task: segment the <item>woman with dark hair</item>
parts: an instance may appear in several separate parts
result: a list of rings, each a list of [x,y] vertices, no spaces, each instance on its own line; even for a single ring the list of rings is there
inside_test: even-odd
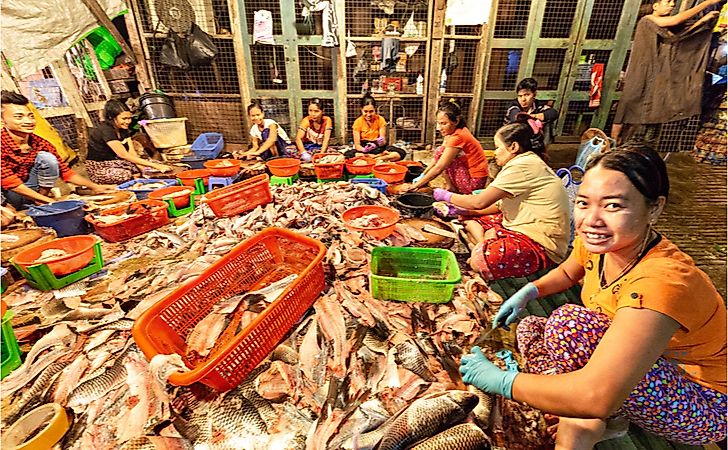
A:
[[[285,131],[275,120],[265,118],[265,114],[262,103],[258,99],[253,99],[247,108],[247,110],[250,120],[253,124],[250,131],[251,142],[252,144],[250,149],[242,154],[242,159],[251,159],[260,158],[264,160],[279,156],[289,156],[286,148],[290,143],[290,139]]]
[[[529,301],[562,291],[582,281],[582,306],[569,304],[555,310],[549,318],[528,316],[517,325],[517,343],[525,361],[524,373],[502,371],[487,360],[477,346],[460,363],[464,381],[487,392],[496,393],[560,417],[555,448],[590,448],[603,437],[608,422],[626,419],[651,432],[677,442],[700,446],[726,438],[726,310],[724,302],[706,274],[696,267],[693,260],[652,228],[665,206],[669,190],[668,176],[662,157],[648,148],[624,148],[598,155],[589,163],[576,199],[574,215],[577,234],[571,256],[557,268],[518,291],[502,305],[493,320],[493,327],[512,324]]]
[[[453,99],[441,104],[437,113],[437,128],[444,138],[443,145],[438,147],[434,153],[435,164],[430,167],[410,185],[404,188],[403,192],[416,190],[426,185],[444,172],[448,190],[463,194],[470,194],[475,190],[483,188],[486,184],[488,172],[488,163],[481,145],[468,129],[459,106]]]
[[[129,127],[131,123],[132,115],[129,109],[123,102],[116,100],[109,100],[104,107],[104,121],[90,132],[86,165],[87,173],[92,181],[103,184],[120,184],[135,178],[140,172],[143,167],[149,167],[161,172],[167,172],[173,170],[169,166],[142,158],[137,154],[142,146],[131,140],[131,134]]]
[[[302,161],[311,161],[311,154],[319,152],[326,153],[329,143],[333,127],[332,119],[324,114],[323,106],[321,100],[317,98],[314,98],[309,101],[308,110],[308,114],[300,123],[295,139],[296,146]]]
[[[345,152],[346,158],[352,158],[356,156],[368,155],[381,162],[396,161],[404,159],[406,152],[398,147],[386,145],[387,123],[385,119],[377,113],[377,107],[375,99],[371,95],[365,94],[361,101],[361,116],[354,121],[352,129],[354,148]]]
[[[433,193],[435,200],[446,203],[465,218],[468,237],[474,245],[470,260],[471,267],[488,280],[528,275],[562,261],[567,254],[569,235],[569,199],[562,182],[540,157],[531,151],[531,140],[535,132],[530,124],[518,122],[501,127],[495,134],[495,161],[501,168],[493,181],[482,191],[475,195],[456,194],[445,189],[435,189]]]

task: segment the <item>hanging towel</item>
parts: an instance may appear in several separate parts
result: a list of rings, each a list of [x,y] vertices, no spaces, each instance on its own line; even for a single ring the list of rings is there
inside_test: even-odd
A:
[[[272,13],[267,10],[259,10],[254,12],[254,20],[253,43],[275,44],[273,37],[273,28]]]
[[[381,65],[380,70],[385,71],[393,72],[395,71],[400,49],[400,43],[399,38],[385,38],[382,40],[381,51]]]
[[[302,15],[304,18],[309,16],[312,11],[323,11],[322,20],[323,18],[323,28],[322,47],[334,47],[339,45],[338,32],[338,22],[334,7],[333,1],[307,0],[303,0],[303,8]]]

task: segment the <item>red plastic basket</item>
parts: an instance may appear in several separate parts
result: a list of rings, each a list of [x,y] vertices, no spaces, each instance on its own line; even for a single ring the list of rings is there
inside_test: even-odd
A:
[[[157,354],[186,354],[186,339],[197,323],[209,313],[217,302],[243,292],[252,290],[295,273],[299,276],[247,327],[227,342],[215,344],[220,350],[208,359],[194,367],[191,361],[185,361],[191,371],[173,373],[168,380],[174,385],[189,385],[198,381],[221,391],[233,389],[272,351],[322,292],[325,286],[324,271],[322,261],[327,248],[320,242],[288,230],[279,228],[268,228],[239,244],[221,259],[206,269],[200,276],[181,286],[146,311],[136,320],[132,333],[138,346],[150,360]]]
[[[316,177],[321,180],[332,179],[338,179],[343,177],[344,171],[345,161],[343,158],[340,163],[322,164],[316,162],[325,156],[329,156],[331,154],[317,154],[312,157]]]
[[[258,206],[266,204],[272,201],[272,195],[270,190],[269,177],[267,174],[262,174],[223,188],[217,189],[205,195],[203,202],[207,203],[217,217],[229,217],[253,209]]]
[[[99,221],[91,215],[88,215],[84,218],[93,225],[96,233],[108,242],[120,242],[158,228],[170,222],[167,212],[167,203],[160,200],[155,200],[148,199],[126,205],[101,211],[98,215],[116,215],[123,214],[128,208],[140,214],[133,217],[110,224],[106,224]]]

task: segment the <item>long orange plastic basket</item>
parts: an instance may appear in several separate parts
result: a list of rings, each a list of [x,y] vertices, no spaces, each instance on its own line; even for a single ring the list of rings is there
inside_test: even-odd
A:
[[[266,204],[272,201],[272,195],[270,190],[269,177],[267,174],[261,174],[246,180],[238,182],[223,188],[213,190],[205,195],[203,201],[207,203],[217,217],[229,217],[256,208],[257,206]]]
[[[323,259],[327,249],[321,242],[282,228],[268,228],[237,245],[234,249],[195,278],[181,286],[143,313],[136,321],[132,331],[136,343],[150,361],[157,354],[180,354],[189,368],[189,372],[176,372],[168,379],[174,385],[189,385],[198,381],[220,391],[233,390],[272,351],[317,298],[325,287]],[[193,361],[185,359],[187,347],[186,339],[197,323],[209,314],[216,303],[237,294],[257,289],[291,274],[299,275],[250,325],[225,343],[216,343],[215,349],[220,349],[205,361],[195,366]]]

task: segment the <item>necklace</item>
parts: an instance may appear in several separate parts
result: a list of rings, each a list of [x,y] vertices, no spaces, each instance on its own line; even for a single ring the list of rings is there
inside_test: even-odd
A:
[[[646,252],[648,244],[653,233],[652,229],[650,226],[637,254],[629,261],[621,272],[609,283],[606,282],[605,271],[604,255],[600,255],[599,266],[599,272],[600,288],[605,289],[623,277],[636,266],[639,261],[643,258]]]

